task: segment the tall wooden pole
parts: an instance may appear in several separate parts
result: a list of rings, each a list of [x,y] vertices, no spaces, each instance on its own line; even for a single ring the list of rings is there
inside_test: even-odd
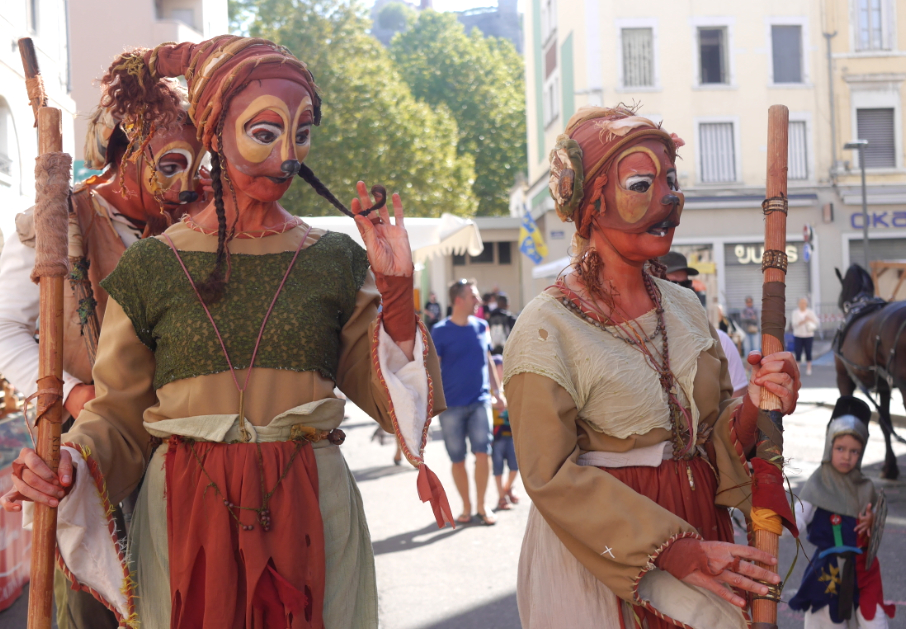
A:
[[[62,392],[63,357],[63,294],[65,271],[65,257],[47,256],[47,252],[60,251],[65,246],[66,232],[62,232],[62,243],[51,241],[60,239],[61,234],[44,228],[44,216],[52,214],[40,211],[53,189],[58,195],[47,203],[65,224],[68,192],[68,165],[66,171],[55,170],[56,182],[64,181],[63,191],[49,185],[48,177],[36,175],[38,190],[35,213],[36,225],[36,273],[43,268],[38,278],[40,293],[39,328],[39,369],[37,407],[37,431],[36,452],[54,472],[58,470],[63,413]],[[52,625],[53,585],[56,545],[57,509],[37,502],[35,506],[32,541],[31,578],[27,629],[50,629]],[[62,153],[62,111],[48,107],[34,47],[29,38],[18,41],[26,76],[26,83],[30,102],[35,112],[38,131],[39,169],[50,167],[40,160],[45,156]],[[49,273],[41,261],[47,258],[57,262],[57,269]]]
[[[784,351],[785,312],[786,242],[788,144],[789,111],[785,106],[775,105],[769,108],[766,198],[763,208],[765,215],[765,252],[763,260],[764,283],[762,307],[762,356]],[[783,470],[782,415],[780,399],[772,393],[762,388],[760,408],[768,412],[770,426],[759,425],[757,457]],[[777,615],[777,597],[755,598],[752,606],[753,620],[757,629],[776,629]],[[754,546],[778,558],[779,537],[775,532],[755,526]],[[768,517],[779,529],[781,516],[774,514]],[[777,566],[758,565],[776,573]]]

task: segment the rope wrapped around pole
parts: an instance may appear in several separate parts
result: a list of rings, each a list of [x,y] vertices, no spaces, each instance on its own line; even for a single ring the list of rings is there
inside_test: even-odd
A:
[[[36,185],[36,202],[34,212],[35,227],[36,235],[36,263],[30,278],[37,284],[42,277],[64,278],[69,274],[69,249],[68,245],[70,176],[72,159],[68,153],[54,152],[38,156],[35,169]]]

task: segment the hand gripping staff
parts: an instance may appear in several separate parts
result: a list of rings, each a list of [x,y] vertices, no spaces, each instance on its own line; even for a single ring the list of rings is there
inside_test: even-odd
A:
[[[36,452],[55,473],[59,465],[63,399],[63,293],[64,279],[68,273],[68,213],[70,189],[71,156],[62,152],[61,110],[47,106],[33,45],[29,38],[19,42],[26,72],[29,97],[36,112],[39,152],[35,167],[36,185],[35,221],[36,241],[36,260],[31,279],[40,286],[39,337],[39,377],[37,383]],[[37,502],[34,514],[29,602],[27,629],[51,629],[54,566],[56,546],[56,509]]]
[[[788,137],[789,109],[782,105],[770,106],[768,117],[768,140],[766,198],[762,205],[765,218],[765,249],[762,261],[764,278],[762,300],[762,355],[766,356],[784,350],[785,312],[785,279],[788,262],[786,252]],[[777,396],[763,388],[761,392],[755,457],[752,461],[753,470],[751,523],[753,535],[750,539],[756,548],[778,557],[779,538],[784,524],[798,537],[794,518],[783,488],[783,432],[781,403]],[[752,604],[753,629],[777,629],[777,607],[781,586],[768,584],[770,591],[765,597],[754,597]],[[762,568],[777,572],[777,567],[758,564]]]

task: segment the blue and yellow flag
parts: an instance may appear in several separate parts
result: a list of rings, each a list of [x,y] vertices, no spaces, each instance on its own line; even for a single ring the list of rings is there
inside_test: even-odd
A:
[[[525,207],[525,211],[522,219],[519,238],[520,242],[520,251],[528,257],[536,264],[540,263],[547,255],[548,251],[541,234],[527,207]]]

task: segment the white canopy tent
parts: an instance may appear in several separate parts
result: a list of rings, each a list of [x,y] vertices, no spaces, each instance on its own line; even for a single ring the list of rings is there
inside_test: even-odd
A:
[[[570,258],[567,256],[537,266],[532,269],[532,275],[533,279],[537,279],[556,278],[564,268],[568,266],[570,262]]]
[[[422,265],[433,257],[453,254],[478,256],[484,248],[478,228],[472,220],[462,218],[449,214],[443,214],[441,218],[424,218],[414,217],[404,219],[416,265]],[[347,234],[360,244],[364,245],[354,220],[341,216],[327,216],[325,217],[302,217],[305,222],[314,227]]]

